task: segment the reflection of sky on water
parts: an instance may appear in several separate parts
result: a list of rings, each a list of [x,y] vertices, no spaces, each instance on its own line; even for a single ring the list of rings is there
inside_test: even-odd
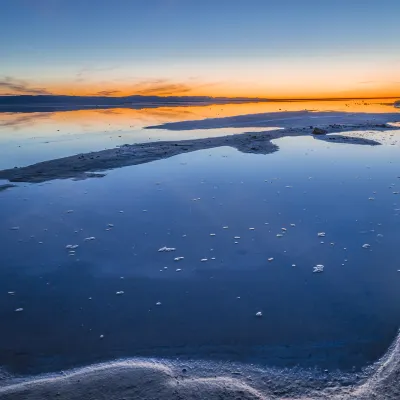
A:
[[[168,122],[240,115],[255,113],[302,110],[324,111],[329,110],[359,112],[393,112],[393,105],[388,103],[387,99],[377,100],[313,101],[278,102],[264,103],[219,105],[186,107],[169,107],[151,108],[139,110],[129,109],[87,110],[47,113],[0,113],[0,169],[10,168],[85,152],[96,151],[114,147],[119,145],[162,140],[179,140],[187,138],[199,138],[254,131],[269,130],[265,128],[225,129],[171,132],[163,130],[144,130],[143,127]]]
[[[394,250],[399,238],[398,205],[399,175],[398,146],[371,147],[325,143],[308,138],[286,138],[278,141],[281,151],[266,156],[243,154],[229,148],[221,148],[182,155],[168,159],[109,172],[105,178],[82,181],[56,181],[41,185],[25,185],[0,193],[0,238],[3,249],[0,277],[0,318],[8,323],[3,327],[0,362],[21,371],[48,370],[120,356],[181,356],[257,362],[272,365],[351,369],[366,365],[384,353],[396,334],[399,319],[398,256]],[[67,244],[79,244],[75,256],[68,256]],[[312,274],[315,264],[326,265],[323,274]],[[176,247],[176,252],[162,253],[157,251],[161,246]],[[288,230],[281,239],[277,237],[283,228]],[[263,311],[262,319],[254,318],[257,311]],[[326,232],[326,238],[317,237],[317,232]],[[13,312],[18,307],[25,308],[21,314]],[[364,243],[372,244],[370,249],[361,248]],[[173,261],[179,255],[185,257],[180,262]],[[97,239],[84,242],[91,235]]]

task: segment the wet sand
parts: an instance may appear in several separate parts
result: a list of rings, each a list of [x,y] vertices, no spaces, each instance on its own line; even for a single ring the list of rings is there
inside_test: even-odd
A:
[[[398,399],[400,395],[399,375],[400,371],[400,341],[398,337],[386,355],[364,376],[339,375],[326,373],[319,376],[301,371],[289,370],[280,371],[271,369],[259,369],[249,366],[214,364],[197,365],[193,363],[180,364],[172,361],[140,360],[127,360],[97,365],[57,374],[19,380],[4,380],[0,388],[0,400],[37,400],[47,399],[76,400],[81,399],[92,400],[104,398],[109,400],[120,399],[139,399],[143,400],[172,399],[188,400],[201,399],[239,399],[243,400],[294,399],[305,400],[318,399],[351,400],[383,399],[387,400]]]
[[[14,168],[0,171],[0,179],[16,182],[38,183],[56,179],[82,179],[105,176],[98,173],[106,170],[151,162],[184,153],[224,146],[230,146],[244,153],[267,154],[277,151],[279,147],[270,141],[278,138],[312,135],[315,127],[322,129],[329,133],[342,133],[347,131],[364,130],[372,130],[389,131],[397,128],[385,124],[400,121],[400,113],[377,114],[330,112],[315,112],[302,111],[298,112],[289,112],[245,115],[232,117],[170,123],[147,128],[175,130],[216,129],[233,127],[246,129],[252,127],[274,127],[278,126],[283,129],[270,130],[265,132],[249,133],[202,139],[191,140],[155,142],[142,144],[124,145],[116,148],[66,157],[43,162],[19,168]],[[328,136],[324,135],[313,135],[318,140],[328,140],[334,143],[343,143],[367,145],[378,145],[378,142],[365,138],[356,138],[343,135]]]

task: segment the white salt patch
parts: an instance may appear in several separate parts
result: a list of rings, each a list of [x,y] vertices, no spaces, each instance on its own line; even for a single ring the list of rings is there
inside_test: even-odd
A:
[[[185,259],[183,258],[185,257],[182,256],[174,258],[174,261],[179,261]]]
[[[316,235],[318,235],[318,237],[325,237],[326,235],[326,233],[324,232],[320,232]]]
[[[270,257],[272,258],[268,258],[269,263],[270,262],[274,260],[274,258]]]
[[[276,237],[283,237],[283,234],[277,234]]]
[[[209,260],[207,258],[203,258],[202,260],[201,258],[201,262],[205,262]]]
[[[25,309],[21,308],[17,308],[16,310],[15,308],[15,312],[21,312]]]
[[[216,236],[216,234],[214,233],[210,233],[210,236]]]
[[[160,302],[157,302],[156,305],[159,306],[163,303]]]
[[[169,252],[174,251],[177,249],[175,248],[170,247],[172,248],[170,248],[165,246],[163,247],[159,249],[158,248],[158,252]]]
[[[263,315],[261,311],[260,311],[255,314],[257,318],[258,317],[262,317],[262,315]]]
[[[224,226],[223,229],[228,229],[229,227],[228,226]]]
[[[178,268],[177,270],[176,268],[176,272],[180,272],[182,270]]]
[[[83,240],[85,241],[90,241],[95,240],[95,237],[88,237]]]
[[[313,269],[314,274],[315,273],[319,273],[323,272],[324,268],[324,265],[318,264],[320,265],[316,265]]]
[[[124,294],[124,291],[118,291],[117,290],[116,295],[120,295]]]
[[[68,245],[67,244],[66,249],[75,249],[79,247],[79,245]]]
[[[367,249],[371,247],[371,245],[369,244],[364,244],[363,243],[362,248]]]
[[[249,228],[249,230],[255,230],[255,228]]]
[[[234,239],[240,239],[240,237],[239,236],[235,236]]]
[[[293,223],[290,224],[291,227],[295,227],[296,225]]]

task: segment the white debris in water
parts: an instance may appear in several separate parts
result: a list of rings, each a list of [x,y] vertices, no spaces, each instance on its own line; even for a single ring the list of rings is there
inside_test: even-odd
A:
[[[201,258],[201,262],[205,262],[209,260],[207,258],[203,258],[202,260]]]
[[[104,338],[104,335],[103,334],[99,336],[101,340],[102,339]]]
[[[269,263],[270,262],[274,260],[274,258],[270,257],[272,258],[268,258]]]
[[[14,295],[16,293],[14,291],[13,291],[6,292],[10,295]]]
[[[291,227],[295,227],[296,225],[293,223],[290,224]]]
[[[68,245],[67,244],[66,249],[72,249],[70,250],[78,248],[80,246],[78,245]]]
[[[316,235],[318,235],[318,237],[325,237],[326,235],[326,233],[324,232],[320,232]]]
[[[175,249],[177,248],[172,248],[171,246],[171,248],[164,246],[165,247],[160,247],[162,248],[158,249],[158,252],[169,252],[177,250]]]
[[[174,261],[179,261],[185,259],[183,258],[185,257],[182,256],[174,258]]]
[[[228,226],[224,226],[223,229],[228,229],[229,227]]]
[[[160,302],[157,302],[156,305],[159,306],[163,303]]]
[[[368,200],[372,201],[376,199],[374,197],[370,197],[369,196]]]
[[[210,236],[216,236],[216,234],[214,233],[210,233]]]
[[[363,243],[362,248],[367,249],[371,247],[371,245],[369,244],[364,244]]]
[[[16,310],[15,308],[15,312],[21,312],[25,309],[21,308],[17,308]]]
[[[276,237],[283,237],[283,234],[277,234]]]
[[[66,213],[72,213],[75,211],[73,210],[67,210]]]
[[[241,236],[235,236],[234,239],[236,239],[236,240],[241,238],[239,237]]]
[[[250,228],[248,229],[250,230],[254,230],[256,229],[252,227]]]
[[[285,232],[288,230],[285,228],[281,228],[282,231]]]
[[[179,268],[175,270],[177,271],[175,272],[180,272],[182,270]]]
[[[212,256],[211,260],[215,260],[217,258],[213,257]]]
[[[12,230],[18,230],[21,228],[17,226],[13,227],[9,228]]]
[[[262,317],[262,312],[260,311],[255,314],[257,318],[258,317]]]
[[[114,227],[114,224],[110,223],[107,225],[107,226],[111,228],[112,227]]]
[[[118,291],[117,290],[116,295],[120,295],[124,294],[124,291]]]
[[[324,265],[319,264],[317,265],[313,268],[313,272],[315,273],[319,273],[323,272],[324,268]]]
[[[83,240],[85,241],[90,241],[95,240],[95,237],[88,237]]]
[[[292,267],[296,267],[296,264],[292,264]]]

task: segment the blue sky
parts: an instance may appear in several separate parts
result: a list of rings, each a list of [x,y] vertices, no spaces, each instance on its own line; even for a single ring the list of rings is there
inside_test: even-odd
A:
[[[71,0],[0,0],[1,11],[0,18],[0,93],[39,89],[45,92],[73,92],[77,94],[90,94],[102,91],[114,91],[119,94],[162,90],[190,94],[280,96],[307,94],[341,94],[351,91],[383,91],[400,89],[400,25],[398,21],[400,13],[400,2],[392,0],[318,0],[283,0],[279,1],[259,0],[117,0],[113,1]]]

